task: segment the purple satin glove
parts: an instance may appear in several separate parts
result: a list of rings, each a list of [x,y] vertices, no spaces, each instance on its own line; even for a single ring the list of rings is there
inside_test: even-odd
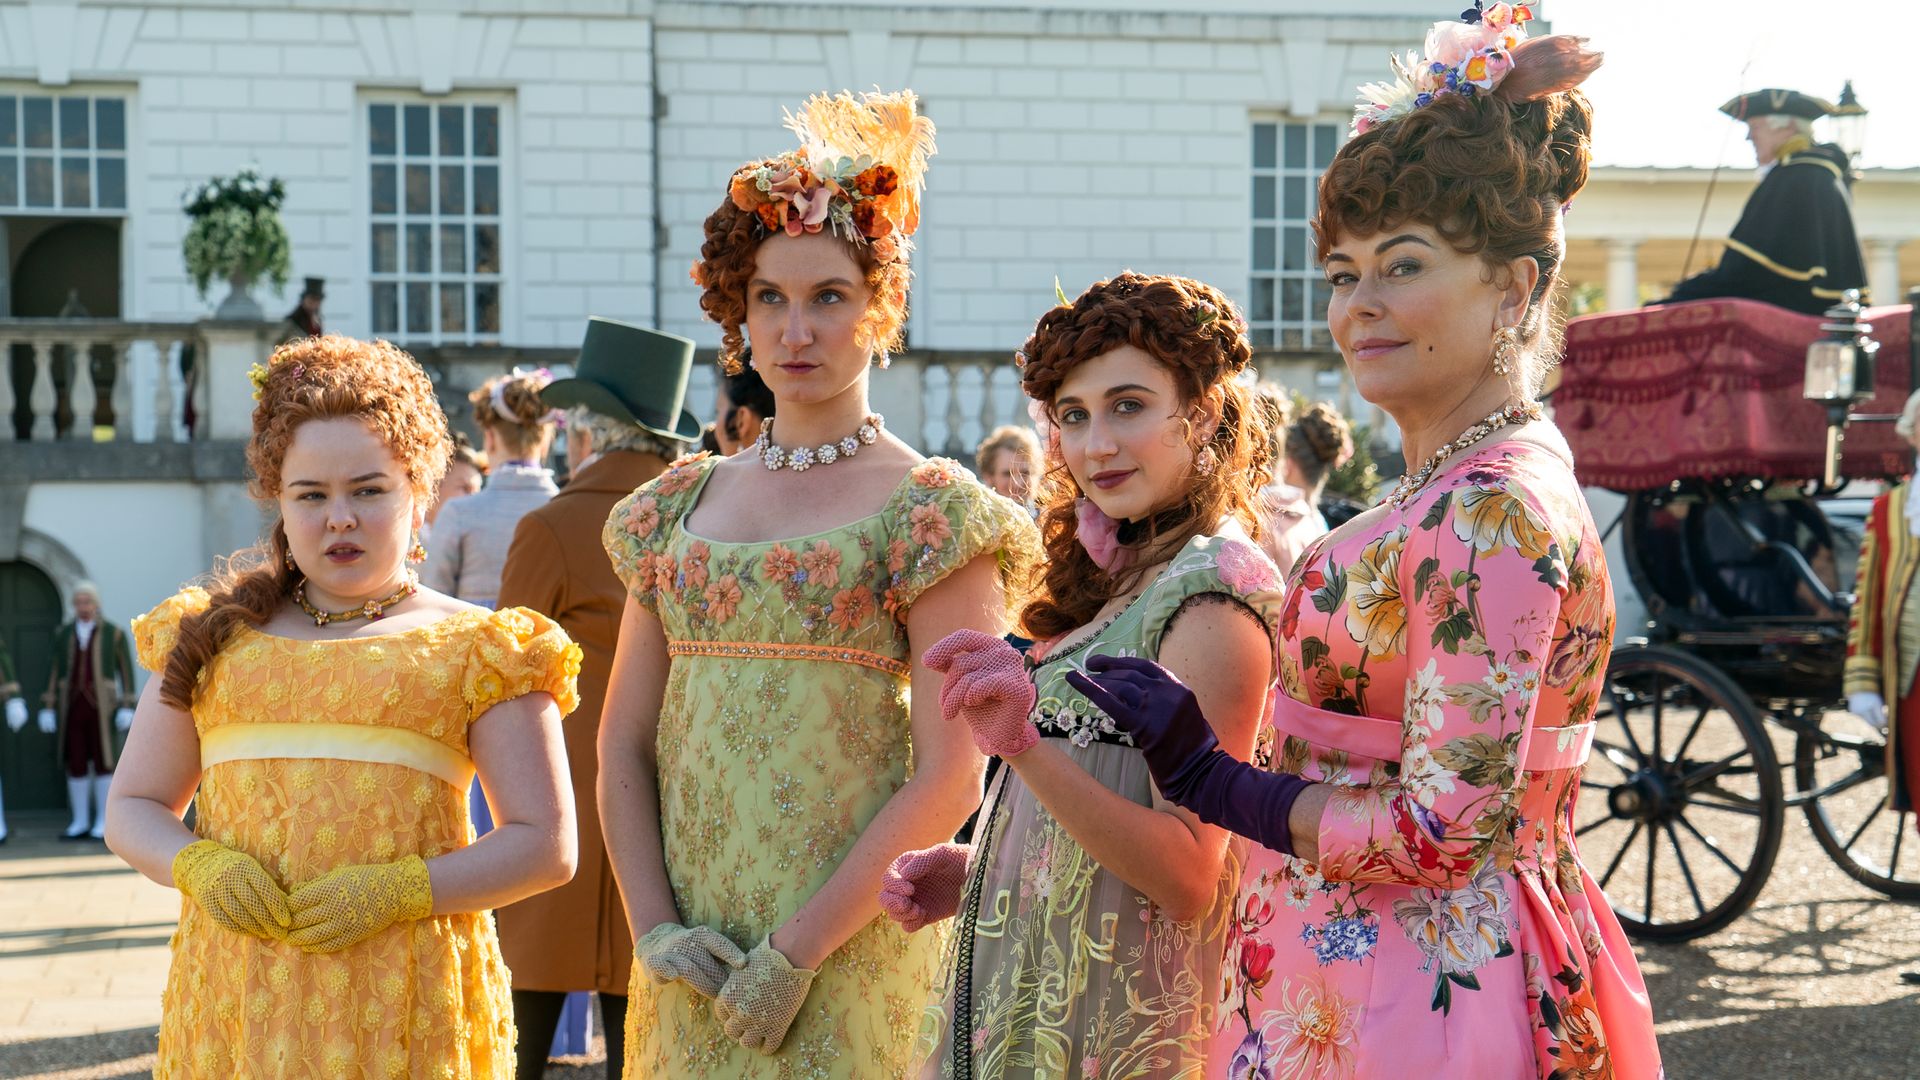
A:
[[[1067,672],[1066,681],[1112,718],[1118,728],[1130,735],[1145,757],[1153,780],[1165,798],[1210,824],[1219,825],[1283,854],[1294,855],[1290,818],[1293,803],[1310,782],[1293,774],[1265,772],[1222,751],[1191,690],[1163,667],[1144,658],[1095,656],[1087,659],[1088,674]]]

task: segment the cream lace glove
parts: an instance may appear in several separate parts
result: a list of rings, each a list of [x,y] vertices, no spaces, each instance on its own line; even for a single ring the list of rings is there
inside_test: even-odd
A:
[[[743,1046],[770,1055],[778,1050],[805,999],[817,972],[793,967],[786,957],[771,945],[769,935],[747,955],[744,967],[731,974],[715,1000],[714,1011],[727,1035]]]
[[[278,884],[254,858],[210,840],[200,840],[186,846],[175,857],[171,870],[174,883],[180,892],[192,899],[215,923],[231,931],[270,940],[286,940],[291,919],[289,898]]]
[[[293,924],[285,939],[308,953],[330,953],[356,944],[399,922],[416,920],[430,916],[433,904],[430,876],[424,861],[417,856],[410,856],[394,863],[339,867],[296,889],[289,898]]]
[[[636,943],[635,956],[649,978],[656,982],[683,981],[702,996],[711,998],[718,994],[729,975],[746,965],[747,957],[733,942],[709,927],[702,926],[690,928],[674,923],[663,923],[651,930]]]

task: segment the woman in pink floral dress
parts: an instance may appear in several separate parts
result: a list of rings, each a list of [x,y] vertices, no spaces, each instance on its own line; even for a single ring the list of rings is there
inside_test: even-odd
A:
[[[1272,772],[1232,759],[1215,746],[1193,699],[1169,674],[1139,659],[1102,663],[1076,683],[1141,744],[1163,795],[1265,846],[1244,877],[1219,989],[1225,1020],[1212,1046],[1207,1075],[1264,1080],[1302,1077],[1657,1078],[1661,1073],[1649,1002],[1630,947],[1575,848],[1571,816],[1613,635],[1613,605],[1603,553],[1564,442],[1534,402],[1555,344],[1548,323],[1562,242],[1561,212],[1585,180],[1591,111],[1576,86],[1599,60],[1574,38],[1524,39],[1525,10],[1494,4],[1473,23],[1438,25],[1400,92],[1380,87],[1322,182],[1316,237],[1333,292],[1328,322],[1363,395],[1395,417],[1412,467],[1387,501],[1315,543],[1292,569],[1282,619]]]

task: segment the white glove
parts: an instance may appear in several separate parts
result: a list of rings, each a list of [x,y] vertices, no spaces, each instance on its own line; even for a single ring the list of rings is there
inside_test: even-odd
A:
[[[115,727],[121,732],[126,732],[130,729],[134,716],[134,709],[126,707],[121,707],[115,713]]]
[[[42,708],[38,715],[38,725],[42,733],[50,735],[56,733],[57,723],[57,718],[54,710],[50,708]]]
[[[10,730],[17,733],[24,727],[28,720],[29,713],[26,704],[22,698],[16,696],[8,700],[5,705],[5,712],[6,722]]]
[[[1847,711],[1861,718],[1877,730],[1884,730],[1887,723],[1884,698],[1879,694],[1872,692],[1858,692],[1847,695]]]

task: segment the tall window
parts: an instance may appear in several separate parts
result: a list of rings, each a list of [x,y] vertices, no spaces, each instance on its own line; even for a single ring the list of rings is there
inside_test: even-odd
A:
[[[1315,252],[1308,223],[1314,213],[1318,180],[1341,143],[1341,128],[1334,123],[1258,122],[1252,125],[1251,274],[1247,317],[1253,345],[1289,349],[1324,349],[1332,347],[1325,320],[1330,289],[1315,262]]]
[[[123,212],[126,206],[126,109],[124,99],[83,94],[0,94],[0,212],[95,211]]]
[[[375,334],[411,343],[495,343],[500,338],[502,273],[501,110],[496,104],[372,102],[368,104],[372,321]]]

